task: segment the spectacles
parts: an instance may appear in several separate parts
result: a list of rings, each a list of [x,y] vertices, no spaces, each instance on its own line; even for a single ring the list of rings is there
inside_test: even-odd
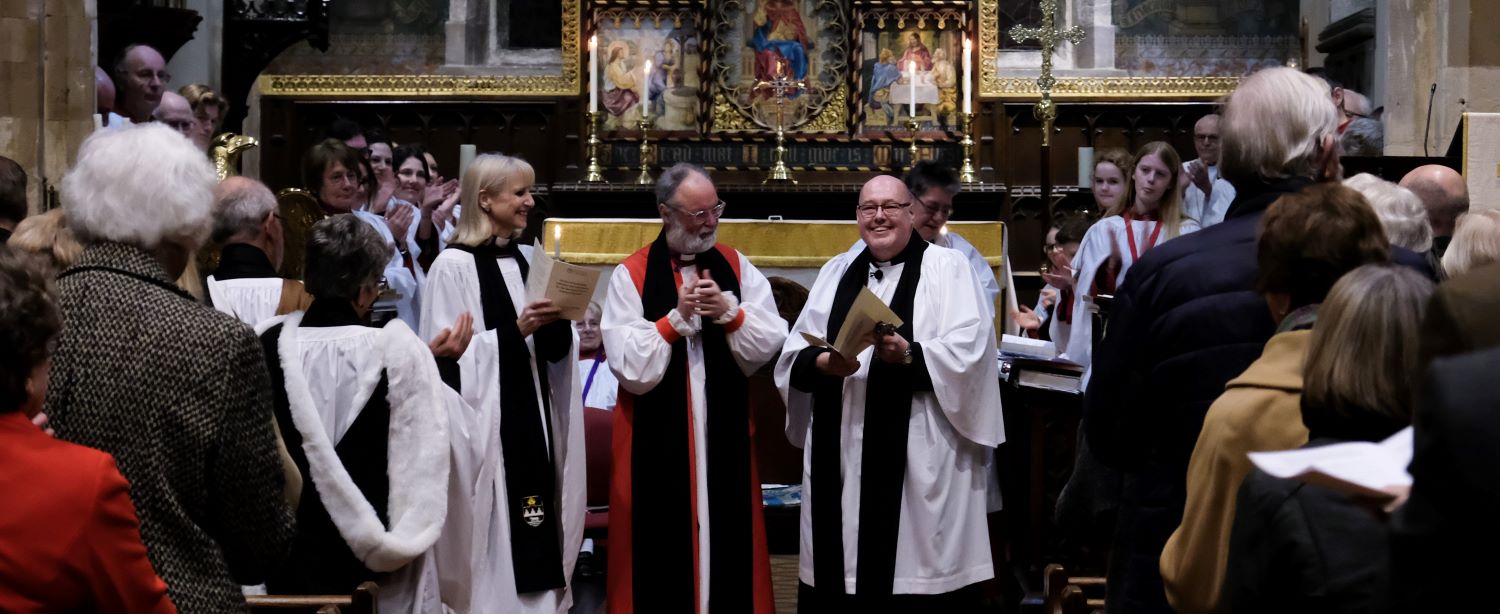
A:
[[[1049,255],[1060,252],[1064,249],[1064,245],[1057,243],[1048,243],[1043,248],[1043,252],[1045,255]]]
[[[946,206],[946,207],[928,203],[927,201],[920,198],[915,198],[916,202],[920,203],[930,215],[939,215],[950,218],[953,210],[951,206]]]
[[[911,202],[903,202],[890,201],[883,203],[864,203],[859,205],[856,210],[858,216],[862,219],[873,219],[876,215],[877,211],[887,216],[892,215],[898,211],[906,208],[910,206]]]
[[[337,184],[347,182],[357,184],[361,183],[360,178],[356,175],[348,173],[336,173],[326,178],[326,181],[331,184]]]
[[[164,119],[162,120],[157,120],[158,122],[180,132],[184,132],[192,130],[195,126],[194,120],[176,120]]]
[[[674,204],[669,202],[661,203],[664,205],[677,212],[693,222],[701,222],[707,219],[706,216],[711,215],[715,220],[723,216],[727,205],[723,200],[719,200],[715,206],[708,210],[693,212],[689,212]]]

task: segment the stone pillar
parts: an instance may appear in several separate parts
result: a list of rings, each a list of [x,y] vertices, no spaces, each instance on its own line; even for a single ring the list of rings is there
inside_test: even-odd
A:
[[[7,84],[5,95],[0,96],[0,155],[16,160],[28,173],[28,198],[32,212],[42,211],[46,187],[55,187],[75,159],[79,145],[92,131],[95,102],[93,71],[96,42],[93,31],[97,17],[95,0],[11,0],[0,3],[0,81]]]

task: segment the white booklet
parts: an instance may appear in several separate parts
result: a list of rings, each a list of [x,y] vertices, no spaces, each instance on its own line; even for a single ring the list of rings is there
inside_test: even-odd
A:
[[[582,319],[593,296],[601,275],[601,271],[557,260],[552,257],[537,243],[534,247],[526,287],[527,303],[546,298],[551,300],[555,306],[561,308],[561,319],[577,321]]]
[[[1029,338],[1015,335],[1003,334],[1000,346],[1000,352],[1044,360],[1052,360],[1056,358],[1057,352],[1053,342]]]
[[[901,327],[905,323],[877,296],[866,287],[862,287],[851,306],[835,341],[831,344],[823,339],[805,332],[800,333],[811,346],[828,348],[846,359],[854,359],[867,348],[873,345],[870,333],[875,329],[877,324],[886,323],[896,327]]]
[[[1407,427],[1379,443],[1355,442],[1276,452],[1252,452],[1248,456],[1258,468],[1275,477],[1298,480],[1360,495],[1383,499],[1395,498],[1397,492],[1411,486],[1413,480],[1407,470],[1413,456],[1413,428]]]

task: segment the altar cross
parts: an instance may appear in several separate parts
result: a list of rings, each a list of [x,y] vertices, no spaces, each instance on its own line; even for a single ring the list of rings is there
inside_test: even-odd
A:
[[[772,169],[763,183],[782,182],[798,183],[792,177],[785,162],[784,129],[784,107],[788,95],[793,92],[805,90],[806,82],[789,79],[786,75],[784,62],[777,62],[776,78],[766,81],[759,81],[753,86],[752,91],[769,90],[775,100],[777,111],[776,136],[776,144]]]
[[[1086,36],[1084,30],[1077,25],[1064,30],[1056,30],[1054,16],[1057,10],[1057,0],[1041,0],[1040,5],[1043,15],[1043,19],[1041,28],[1016,25],[1008,33],[1015,42],[1022,43],[1035,39],[1040,43],[1042,60],[1041,73],[1037,81],[1041,96],[1041,100],[1034,109],[1035,116],[1042,121],[1042,146],[1050,146],[1050,136],[1056,115],[1056,109],[1051,100],[1051,91],[1056,82],[1052,72],[1052,59],[1056,46],[1064,41],[1079,45]]]

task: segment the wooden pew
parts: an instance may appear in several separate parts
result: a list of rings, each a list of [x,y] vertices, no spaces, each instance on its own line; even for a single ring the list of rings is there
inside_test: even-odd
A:
[[[246,596],[247,603],[252,614],[378,614],[376,599],[378,588],[374,582],[363,582],[350,595],[252,595]]]
[[[1063,566],[1055,563],[1046,566],[1043,577],[1044,589],[1043,611],[1047,614],[1095,614],[1104,612],[1104,599],[1105,579],[1101,577],[1084,577],[1070,578]]]

